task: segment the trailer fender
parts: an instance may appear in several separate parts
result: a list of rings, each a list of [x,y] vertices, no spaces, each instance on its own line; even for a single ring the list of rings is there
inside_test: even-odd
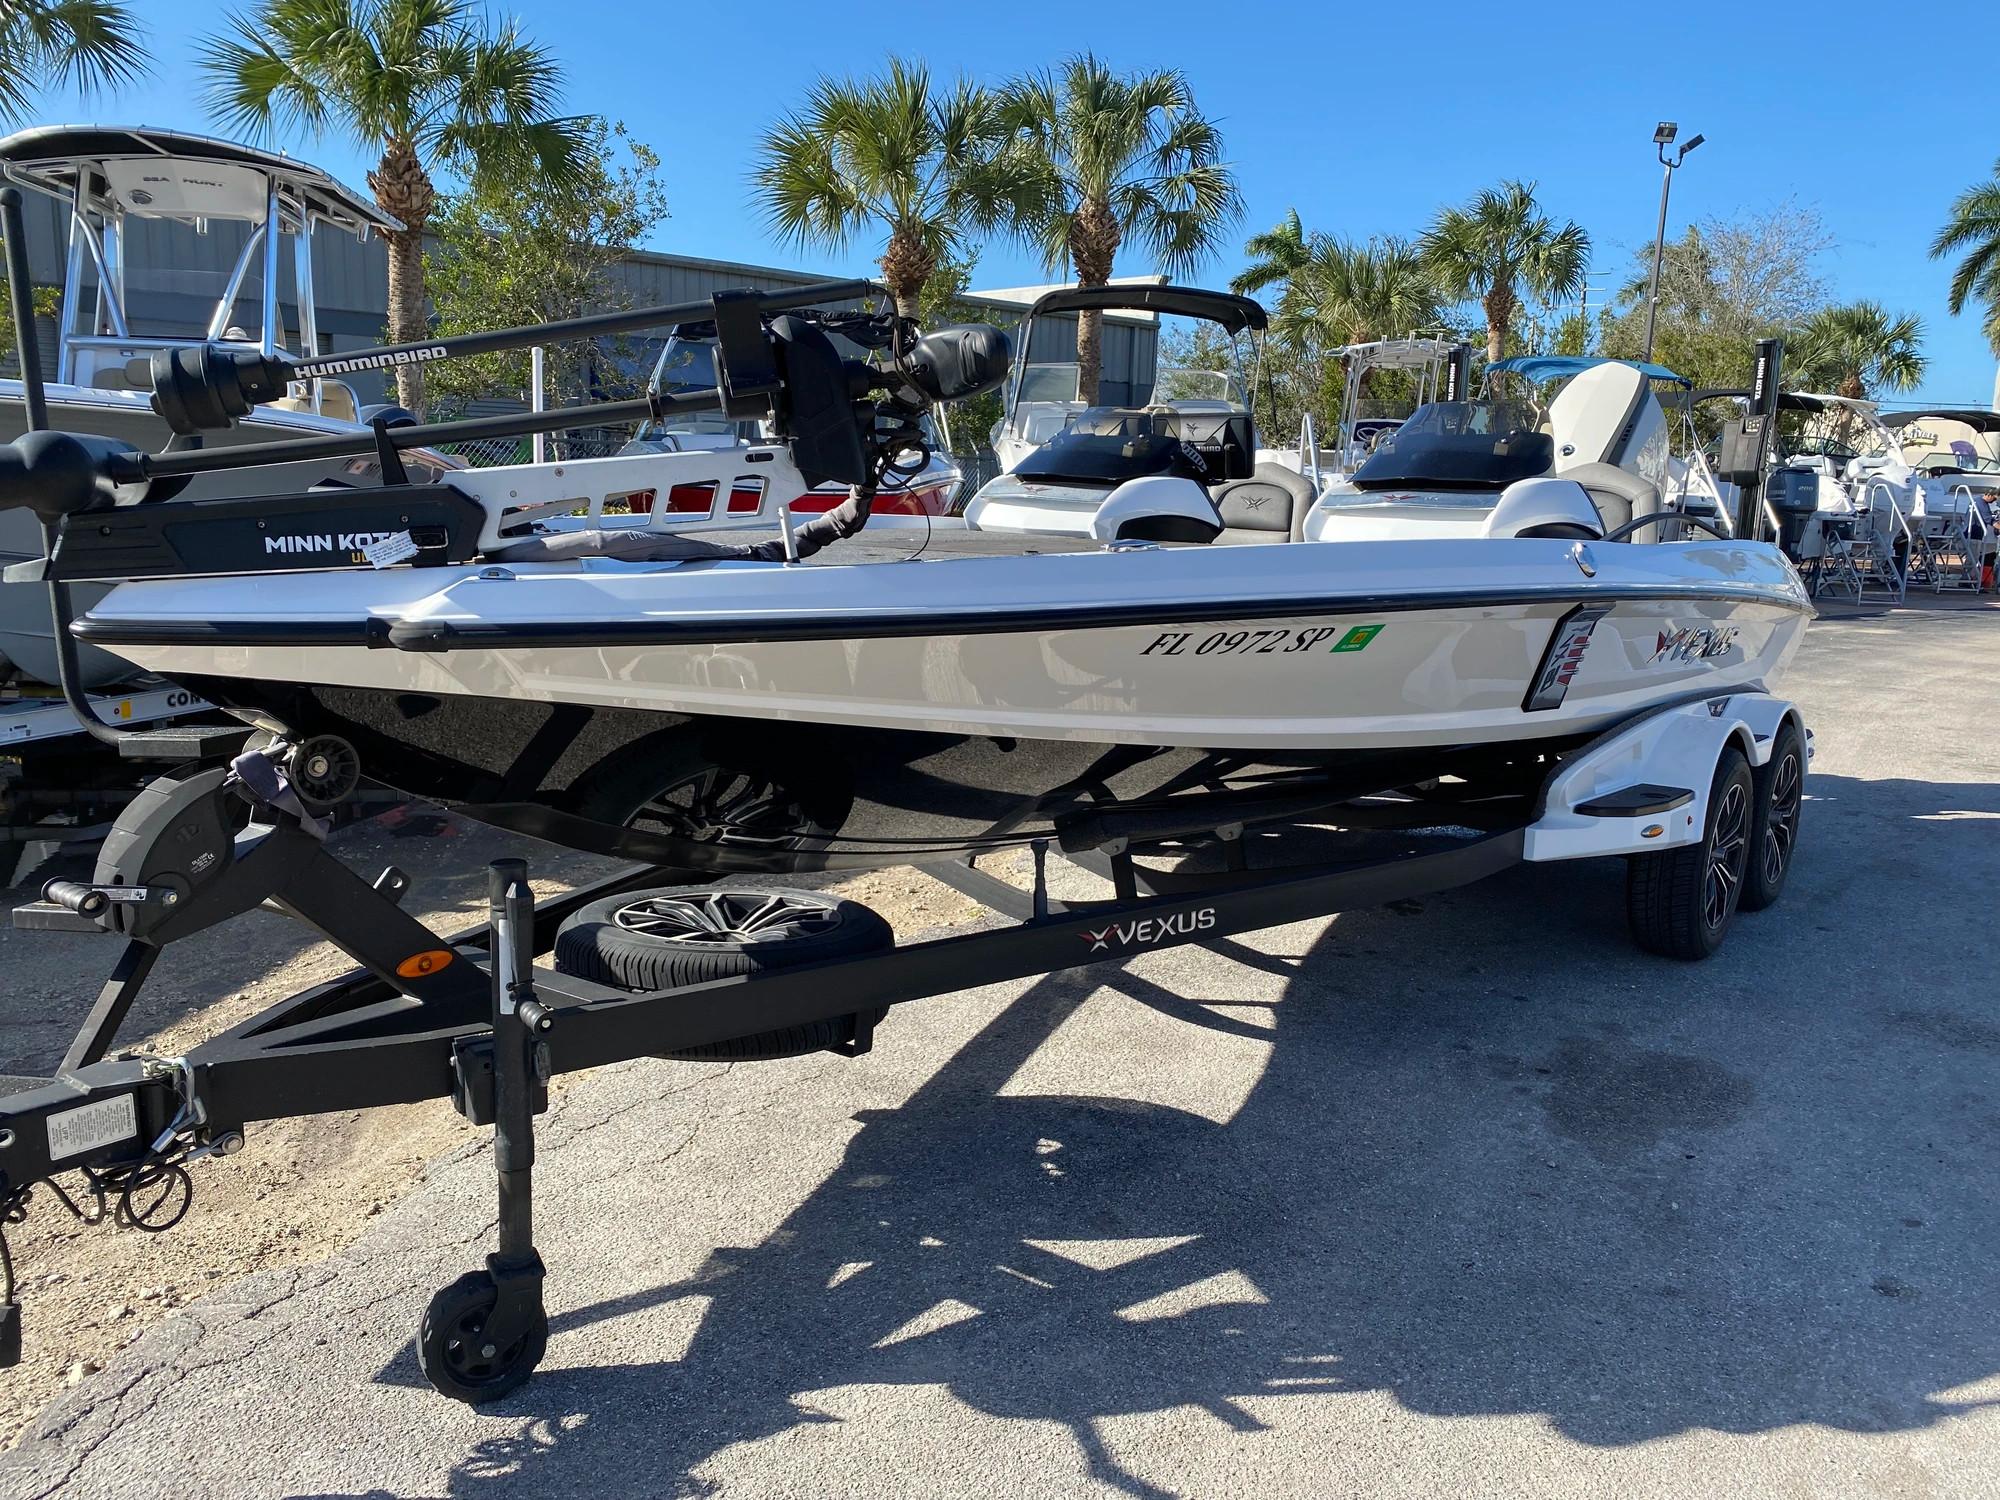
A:
[[[1700,843],[1706,825],[1708,792],[1721,753],[1734,744],[1756,769],[1768,761],[1778,732],[1789,718],[1805,728],[1796,705],[1763,692],[1743,692],[1671,706],[1611,730],[1567,759],[1545,785],[1540,814],[1525,832],[1524,859],[1536,862],[1629,855]]]

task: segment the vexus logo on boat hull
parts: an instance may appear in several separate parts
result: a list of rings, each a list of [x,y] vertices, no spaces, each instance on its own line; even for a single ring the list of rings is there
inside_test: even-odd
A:
[[[1648,664],[1666,661],[1688,662],[1723,655],[1734,644],[1740,632],[1738,626],[1685,627],[1657,632],[1656,649]]]
[[[1089,951],[1094,952],[1150,946],[1214,929],[1217,922],[1216,910],[1211,907],[1164,917],[1136,919],[1110,925],[1100,930],[1083,932],[1081,936],[1089,945]]]

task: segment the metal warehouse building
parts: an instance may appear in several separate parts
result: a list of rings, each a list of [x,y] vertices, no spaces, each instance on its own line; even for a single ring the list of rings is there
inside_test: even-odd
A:
[[[158,336],[200,329],[222,293],[250,230],[245,224],[216,222],[204,232],[174,222],[133,219],[126,226],[128,311],[133,334]],[[314,280],[318,303],[319,354],[378,345],[386,339],[387,255],[379,237],[362,242],[321,225],[313,238]],[[836,279],[833,275],[723,262],[683,255],[637,250],[615,268],[624,307],[690,302],[727,288],[783,289]],[[1144,398],[1153,384],[1156,329],[1147,317],[1107,319],[1102,395],[1119,404]],[[39,286],[61,287],[68,239],[65,207],[41,193],[26,194],[27,236],[32,277]],[[992,308],[999,322],[1017,315],[1039,288],[1021,288],[967,299]],[[1069,327],[1052,320],[1037,330],[1036,357],[1063,360]],[[363,403],[385,399],[382,376],[371,372],[350,377]],[[240,292],[245,318],[253,322],[262,279],[253,265]],[[54,379],[57,344],[53,323],[42,321],[41,355],[48,377]],[[288,257],[281,292],[288,327],[297,330],[297,312]]]

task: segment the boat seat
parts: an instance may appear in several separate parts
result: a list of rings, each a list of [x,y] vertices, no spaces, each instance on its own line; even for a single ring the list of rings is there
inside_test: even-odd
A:
[[[1223,528],[1212,540],[1214,545],[1254,544],[1302,540],[1304,521],[1316,498],[1315,488],[1302,475],[1283,465],[1269,462],[1256,464],[1251,477],[1228,481],[1213,488],[1212,495]]]
[[[353,388],[341,381],[323,378],[320,382],[318,414],[341,421],[359,422],[359,405]],[[316,410],[309,391],[309,383],[305,383],[308,391],[306,395],[288,395],[267,404],[276,409],[311,415]]]
[[[1597,508],[1607,534],[1637,517],[1663,509],[1659,488],[1638,474],[1611,464],[1585,463],[1561,471],[1559,477],[1581,485]]]

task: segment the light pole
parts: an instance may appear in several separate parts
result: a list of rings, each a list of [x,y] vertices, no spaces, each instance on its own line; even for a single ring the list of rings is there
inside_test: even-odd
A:
[[[1654,137],[1658,158],[1663,168],[1663,177],[1650,287],[1643,359],[1650,361],[1653,355],[1658,297],[1662,266],[1669,197],[1672,175],[1688,154],[1701,145],[1706,137],[1697,134],[1684,144],[1671,159],[1666,152],[1677,136],[1677,125],[1673,122],[1661,122],[1656,128]]]

